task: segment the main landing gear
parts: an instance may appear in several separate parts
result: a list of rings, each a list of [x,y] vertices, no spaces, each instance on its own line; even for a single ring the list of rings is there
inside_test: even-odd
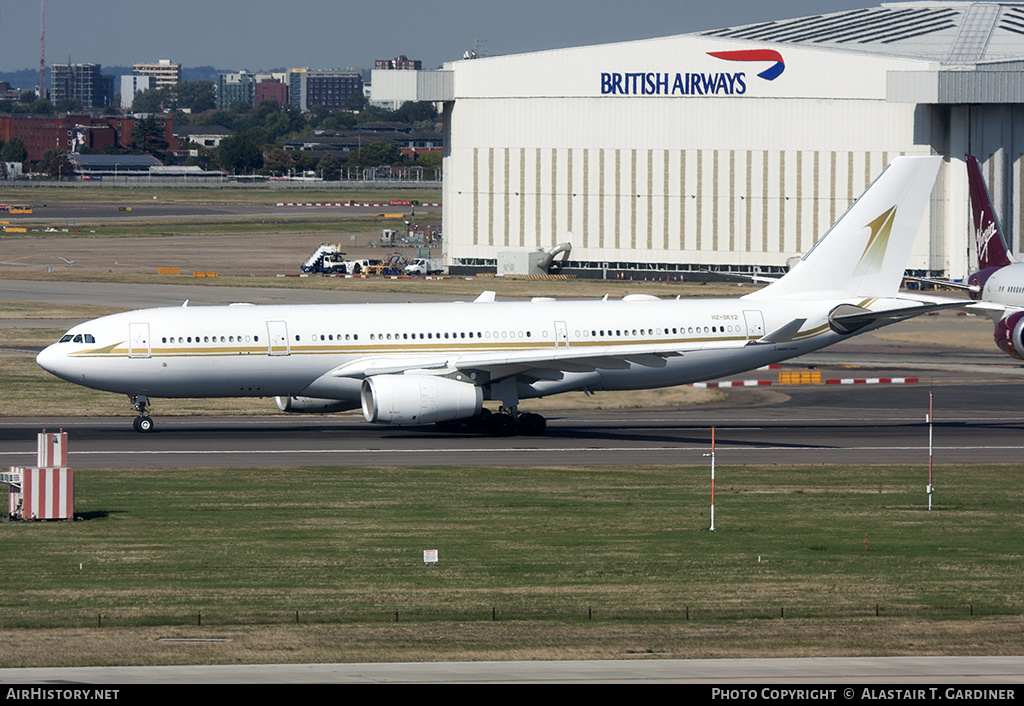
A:
[[[133,426],[136,431],[142,433],[147,433],[153,430],[155,424],[148,413],[149,401],[147,397],[142,395],[129,395],[130,401],[134,410],[138,412],[138,416],[133,420]]]
[[[546,431],[546,419],[541,415],[534,413],[520,413],[503,407],[497,412],[492,412],[485,408],[476,416],[469,419],[445,421],[437,423],[437,427],[445,431],[454,432],[459,430],[464,423],[472,430],[480,431],[495,436],[512,436],[518,434],[529,436],[540,436]]]

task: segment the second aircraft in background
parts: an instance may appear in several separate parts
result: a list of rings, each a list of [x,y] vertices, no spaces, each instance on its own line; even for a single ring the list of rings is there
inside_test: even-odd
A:
[[[1017,262],[1008,248],[1000,228],[976,158],[972,155],[966,155],[972,216],[974,242],[978,259],[978,270],[969,276],[966,284],[932,280],[922,280],[967,290],[971,298],[979,302],[971,307],[975,311],[980,309],[990,316],[995,324],[994,339],[999,348],[1014,358],[1024,359],[1024,262]]]

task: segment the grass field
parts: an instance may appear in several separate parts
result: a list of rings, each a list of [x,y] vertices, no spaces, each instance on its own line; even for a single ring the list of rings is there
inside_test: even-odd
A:
[[[681,467],[564,469],[450,468],[114,469],[76,472],[76,512],[82,522],[0,524],[5,561],[0,588],[0,666],[363,660],[605,658],[632,653],[669,657],[915,654],[1019,654],[1022,648],[1021,546],[1024,490],[1007,479],[1015,469],[998,466],[940,468],[935,510],[928,513],[921,467],[719,467],[716,494],[716,533],[708,530],[708,469]],[[223,638],[230,641],[188,649],[159,641],[171,636]],[[437,565],[423,565],[424,549],[439,550]]]

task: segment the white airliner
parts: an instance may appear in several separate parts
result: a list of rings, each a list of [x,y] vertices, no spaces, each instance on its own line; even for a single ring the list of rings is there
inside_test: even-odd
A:
[[[495,434],[542,434],[547,423],[541,415],[519,412],[519,400],[572,391],[630,390],[670,386],[721,377],[798,356],[863,332],[935,309],[963,305],[962,301],[898,292],[907,261],[939,166],[940,157],[898,157],[790,272],[760,291],[735,299],[663,300],[647,295],[628,295],[621,300],[497,302],[490,291],[467,303],[355,304],[275,306],[244,305],[163,308],[116,314],[77,325],[37,356],[38,364],[56,376],[86,387],[127,394],[138,414],[134,428],[144,433],[154,428],[149,413],[149,397],[277,397],[278,408],[287,412],[332,412],[361,407],[367,422],[403,425],[436,423],[451,428],[466,420],[481,421]],[[483,400],[501,401],[500,413],[487,414]]]

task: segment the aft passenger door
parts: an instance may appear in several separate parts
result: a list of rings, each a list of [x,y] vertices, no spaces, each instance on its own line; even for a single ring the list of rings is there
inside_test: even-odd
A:
[[[763,315],[761,311],[750,310],[743,311],[746,327],[746,333],[748,340],[757,340],[765,335]]]
[[[286,356],[290,354],[290,346],[288,338],[287,324],[283,321],[267,321],[269,348],[267,353],[271,356]]]
[[[555,339],[556,347],[559,348],[568,347],[568,336],[566,323],[563,321],[554,321],[555,333]]]
[[[151,349],[148,323],[129,323],[129,358],[147,358],[151,357]]]

